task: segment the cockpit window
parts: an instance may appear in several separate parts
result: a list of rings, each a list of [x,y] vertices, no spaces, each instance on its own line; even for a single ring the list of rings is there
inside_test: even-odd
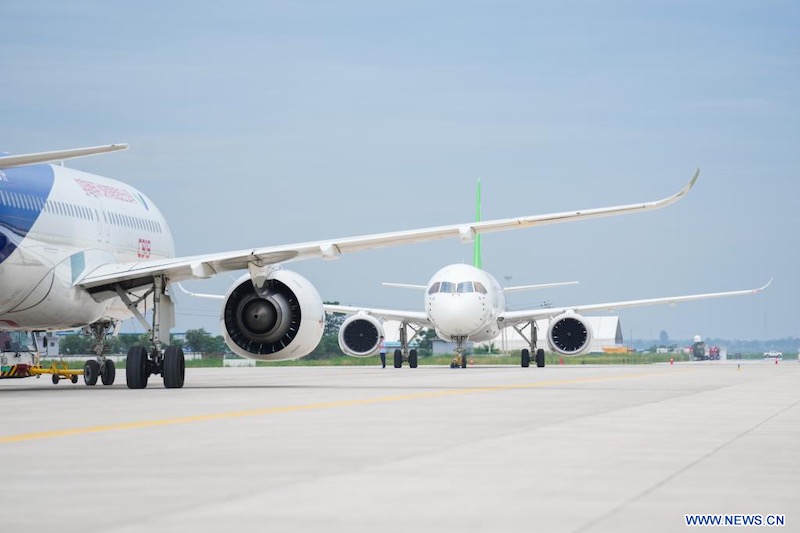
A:
[[[441,282],[434,282],[436,283],[432,284],[428,292],[429,295],[437,293],[439,291],[440,283]]]
[[[474,284],[475,293],[476,292],[483,294],[487,294],[487,291],[483,284],[480,282],[475,281]]]
[[[441,282],[439,293],[455,293],[456,291],[456,286],[454,283],[450,282]]]
[[[473,282],[469,281],[467,282],[460,282],[457,287],[457,292],[460,293],[470,293],[474,292],[473,287]]]

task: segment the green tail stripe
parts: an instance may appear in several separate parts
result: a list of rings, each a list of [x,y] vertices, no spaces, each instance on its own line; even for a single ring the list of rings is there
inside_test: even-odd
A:
[[[474,239],[474,248],[473,263],[476,268],[482,268],[481,234],[477,234]],[[475,221],[480,223],[481,219],[481,181],[478,177],[476,196],[476,208]]]

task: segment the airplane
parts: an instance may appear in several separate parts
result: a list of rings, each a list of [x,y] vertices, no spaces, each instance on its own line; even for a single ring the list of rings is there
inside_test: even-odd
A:
[[[512,327],[530,346],[520,351],[520,365],[529,368],[532,356],[537,367],[545,367],[545,350],[539,347],[536,320],[550,319],[545,338],[550,350],[564,356],[575,356],[586,352],[589,348],[593,334],[590,324],[580,313],[599,311],[611,311],[622,308],[663,304],[674,305],[680,302],[760,293],[768,287],[772,280],[760,288],[742,290],[561,307],[545,306],[530,310],[510,311],[506,309],[505,298],[506,293],[576,284],[576,281],[503,288],[494,277],[482,269],[481,239],[479,234],[475,239],[473,265],[451,264],[437,271],[425,285],[383,283],[386,286],[424,290],[423,311],[414,312],[339,305],[325,305],[326,312],[350,315],[340,326],[338,341],[342,352],[355,357],[367,357],[377,354],[380,338],[385,336],[381,321],[392,320],[400,322],[400,348],[394,351],[394,368],[401,368],[405,361],[414,369],[419,363],[416,349],[409,349],[409,345],[424,328],[433,328],[438,338],[456,343],[454,366],[468,367],[464,346],[467,341],[482,342],[496,339],[502,329]],[[476,222],[481,221],[481,187],[478,179],[476,198]],[[409,338],[408,329],[414,333]]]
[[[160,375],[166,388],[182,388],[186,379],[183,349],[169,345],[169,334],[175,318],[170,284],[193,279],[206,279],[224,272],[247,271],[227,290],[219,319],[224,340],[233,352],[243,357],[268,361],[296,359],[307,355],[319,344],[324,328],[324,307],[318,291],[309,280],[282,265],[312,258],[331,260],[347,253],[449,238],[469,242],[486,233],[645,211],[665,207],[684,197],[698,179],[699,170],[683,189],[661,200],[608,207],[477,222],[179,257],[166,218],[147,195],[125,183],[63,166],[64,160],[128,149],[127,143],[17,155],[0,155],[0,329],[14,331],[54,331],[80,328],[94,337],[95,357],[84,364],[84,380],[87,385],[113,385],[116,373],[114,363],[102,355],[105,339],[121,321],[133,317],[148,331],[149,346],[133,346],[126,355],[126,385],[132,389],[145,389],[150,375]],[[436,276],[436,290],[425,297],[434,314],[402,315],[407,319],[429,320],[447,331],[453,324],[437,310],[452,307],[447,298],[476,299],[494,312],[502,307],[502,294],[489,278],[459,267]],[[460,292],[443,283],[469,283],[473,293]],[[509,323],[522,323],[525,317],[506,313],[501,317]],[[461,338],[470,335],[459,327],[450,332]],[[144,315],[152,309],[150,322]],[[482,283],[485,293],[474,282]]]

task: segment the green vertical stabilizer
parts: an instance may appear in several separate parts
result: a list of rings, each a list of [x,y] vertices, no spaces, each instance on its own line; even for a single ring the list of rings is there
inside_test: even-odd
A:
[[[482,267],[481,235],[482,234],[479,233],[475,235],[474,242],[474,252],[473,263],[475,267],[481,269]],[[481,181],[479,177],[477,181],[476,200],[476,206],[475,221],[480,223],[481,219]]]

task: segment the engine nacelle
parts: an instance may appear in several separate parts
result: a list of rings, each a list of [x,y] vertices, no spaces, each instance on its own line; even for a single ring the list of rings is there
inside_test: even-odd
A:
[[[382,325],[379,320],[369,315],[353,315],[345,320],[340,327],[338,338],[340,348],[345,354],[356,357],[367,357],[375,355],[379,352],[380,342],[380,337],[385,335]]]
[[[321,297],[315,287],[301,275],[287,270],[276,270],[270,273],[261,289],[256,289],[249,274],[244,275],[228,290],[222,310],[221,328],[224,339],[231,350],[242,357],[267,361],[276,361],[296,359],[309,354],[319,343],[324,330],[325,316]]]
[[[592,332],[591,327],[585,318],[571,311],[569,311],[556,317],[552,320],[547,332],[547,340],[551,350],[566,356],[577,355],[588,349],[592,338]]]

